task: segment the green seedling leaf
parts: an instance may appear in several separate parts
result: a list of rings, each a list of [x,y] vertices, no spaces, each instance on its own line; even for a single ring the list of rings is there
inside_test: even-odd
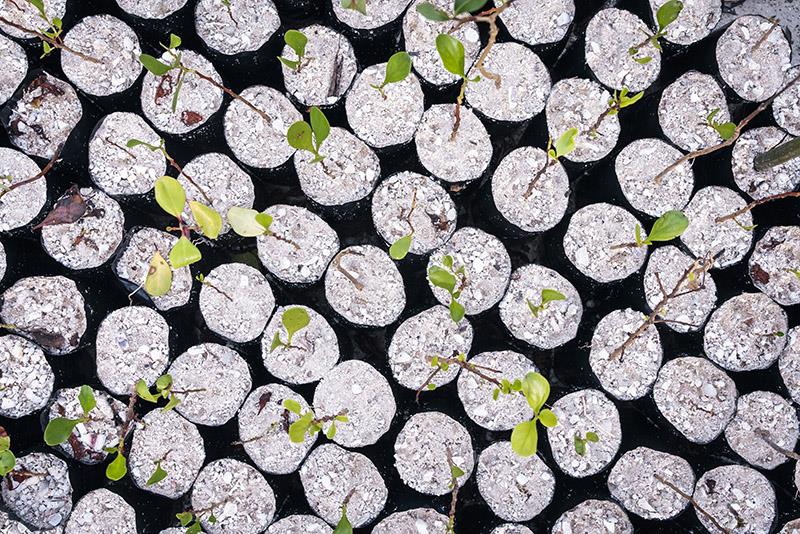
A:
[[[735,123],[729,121],[727,122],[720,122],[715,119],[716,115],[720,112],[720,108],[714,108],[708,115],[706,120],[708,125],[712,127],[720,136],[724,140],[728,140],[732,138],[735,133],[737,127]]]
[[[522,390],[530,406],[537,415],[549,397],[550,391],[550,387],[549,383],[545,377],[539,373],[534,372],[527,373],[522,382]]]
[[[82,408],[84,415],[88,416],[89,412],[97,405],[96,400],[92,388],[86,385],[82,385],[80,389],[78,396],[79,402]]]
[[[304,441],[306,432],[309,429],[313,414],[309,412],[290,425],[288,433],[290,438],[290,441],[294,443],[301,443]]]
[[[332,533],[333,534],[352,534],[353,530],[352,526],[346,515],[346,508],[344,505],[342,508],[342,515],[340,519]]]
[[[272,221],[271,216],[259,212],[253,209],[243,208],[235,206],[230,208],[227,214],[228,221],[235,233],[244,237],[254,237],[266,234]],[[266,225],[262,224],[265,222],[269,223]]]
[[[326,433],[326,438],[332,441],[336,433],[336,426],[333,422],[329,427],[328,431]]]
[[[170,262],[174,269],[178,269],[187,266],[200,260],[202,257],[201,252],[186,236],[181,236],[170,252],[169,257]]]
[[[307,312],[304,308],[296,307],[285,310],[281,319],[283,325],[287,332],[288,337],[287,344],[290,344],[294,334],[307,326],[310,322],[310,318]]]
[[[662,33],[664,29],[676,20],[685,5],[679,0],[670,0],[665,3],[657,10],[656,19],[658,25],[659,33]]]
[[[172,271],[169,265],[160,253],[156,251],[151,259],[144,285],[145,290],[151,297],[158,297],[167,294],[170,290],[172,282]]]
[[[13,470],[16,464],[16,458],[12,451],[8,450],[0,451],[0,477],[4,477]]]
[[[262,226],[263,226],[266,231],[268,231],[273,221],[273,217],[266,213],[258,213],[255,217],[256,222]]]
[[[144,381],[143,379],[139,379],[135,385],[135,390],[138,397],[148,402],[155,403],[159,402],[157,397],[150,393],[148,385]]]
[[[407,255],[410,249],[412,242],[413,238],[413,234],[409,234],[400,238],[392,244],[389,250],[390,257],[396,260],[400,260],[404,259]]]
[[[155,182],[155,197],[158,204],[163,210],[177,218],[180,218],[186,202],[186,195],[183,187],[178,180],[169,176],[163,176]]]
[[[10,450],[11,442],[9,435],[5,435],[5,429],[2,427],[0,427],[0,453],[5,451]]]
[[[566,296],[556,290],[547,288],[541,291],[541,295],[542,305],[546,305],[550,302],[555,301],[566,300]]]
[[[431,4],[426,2],[418,5],[416,9],[418,13],[429,20],[441,22],[450,20],[451,18],[449,14],[443,10],[436,7]]]
[[[27,0],[30,4],[36,8],[42,18],[47,18],[46,15],[44,4],[44,0]]]
[[[57,417],[49,421],[45,429],[44,436],[44,440],[47,445],[54,446],[65,442],[72,433],[77,424],[81,423],[82,419],[71,419],[63,417]]]
[[[672,210],[666,212],[656,220],[649,234],[645,240],[644,244],[650,244],[654,242],[662,242],[669,241],[681,235],[686,229],[689,223],[688,218],[680,211]]]
[[[385,77],[381,87],[382,87],[390,83],[397,83],[403,81],[410,73],[412,65],[411,57],[407,52],[402,51],[394,54],[390,57],[387,63]]]
[[[644,90],[637,93],[630,97],[627,96],[628,92],[627,88],[622,88],[624,89],[620,92],[619,103],[619,108],[625,108],[630,106],[634,104],[640,100],[644,95]]]
[[[590,431],[586,433],[585,439],[588,441],[595,443],[599,442],[599,437],[597,433]]]
[[[178,520],[181,526],[184,527],[188,526],[192,522],[193,518],[193,514],[190,512],[182,512],[175,515]]]
[[[578,435],[574,435],[574,447],[577,454],[581,456],[584,456],[586,452],[586,442],[583,438],[582,440]]]
[[[341,6],[346,9],[350,9],[358,12],[363,15],[367,15],[366,6],[366,0],[341,0]]]
[[[436,41],[436,47],[441,59],[443,65],[447,71],[462,78],[465,78],[465,52],[463,44],[457,39],[447,34],[442,33],[437,36]]]
[[[309,151],[307,152],[315,153],[315,148],[313,144],[312,132],[312,128],[306,121],[299,121],[292,124],[287,131],[287,140],[289,145],[295,149]]]
[[[174,34],[170,34],[170,40],[169,47],[170,49],[174,49],[180,47],[182,43],[182,41],[180,37]]]
[[[168,390],[172,385],[172,378],[170,374],[164,374],[159,377],[156,381],[155,385],[156,385],[157,390],[162,392]]]
[[[189,201],[189,206],[195,220],[200,227],[203,234],[210,239],[216,239],[220,234],[222,227],[222,219],[219,213],[214,209],[198,202],[194,201]]]
[[[487,3],[487,0],[455,0],[454,9],[455,15],[458,15],[472,12],[481,8]]]
[[[569,154],[575,150],[575,140],[578,133],[578,128],[570,128],[563,133],[555,142],[554,149],[555,149],[556,159],[558,159]]]
[[[168,473],[161,467],[161,462],[155,462],[156,469],[147,481],[145,486],[151,486],[165,479]]]
[[[181,402],[176,395],[172,394],[170,394],[169,399],[166,405],[162,408],[162,412],[167,412],[175,408]]]
[[[284,65],[291,70],[297,71],[299,65],[299,61],[293,61],[281,56],[282,57],[278,57],[278,60]]]
[[[305,51],[308,40],[306,36],[301,32],[297,30],[288,30],[284,36],[285,43],[297,54],[298,58],[302,58],[305,54]]]
[[[634,58],[634,60],[638,63],[643,65],[647,64],[652,61],[653,58],[650,56],[643,56],[645,57],[638,58]]]
[[[200,534],[204,531],[202,531],[202,525],[198,522],[196,522],[189,526],[185,532],[185,534]]]
[[[531,456],[536,453],[538,445],[538,431],[535,420],[519,423],[512,429],[511,440],[512,449],[517,455],[525,457]]]
[[[290,399],[284,399],[283,404],[284,408],[293,413],[300,415],[302,410],[301,405],[297,401]]]
[[[163,76],[169,72],[173,67],[165,64],[149,54],[141,54],[138,59],[145,68],[145,69],[156,76]]]
[[[277,348],[284,345],[280,338],[280,334],[277,330],[273,337],[272,344],[271,342],[270,352],[272,352]]]
[[[453,463],[450,467],[451,475],[451,477],[456,479],[462,476],[464,476],[465,472],[459,467]]]
[[[310,116],[311,126],[313,133],[317,151],[328,136],[330,132],[330,125],[328,120],[322,111],[317,107],[315,106],[310,109]]]
[[[557,425],[557,418],[555,414],[550,410],[545,408],[540,411],[539,416],[539,420],[545,427],[552,428]]]
[[[430,281],[434,286],[442,288],[452,294],[455,289],[456,281],[456,277],[450,272],[438,266],[432,266],[428,271],[428,277]],[[452,265],[452,257],[451,259],[451,267]]]
[[[113,481],[118,481],[126,475],[128,470],[125,456],[118,451],[113,461],[106,467],[106,477]]]
[[[451,318],[454,322],[458,323],[464,318],[465,314],[465,308],[453,297],[450,302],[449,309]]]

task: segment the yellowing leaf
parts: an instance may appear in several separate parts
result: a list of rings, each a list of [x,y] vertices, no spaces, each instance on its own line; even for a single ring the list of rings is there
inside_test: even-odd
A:
[[[222,228],[222,219],[219,213],[212,208],[195,201],[190,201],[189,205],[195,220],[202,230],[203,235],[211,239],[217,239]]]
[[[536,453],[538,445],[538,432],[535,421],[526,421],[516,425],[512,431],[511,440],[512,450],[520,456],[526,457],[531,456]]]
[[[244,237],[254,237],[265,234],[267,229],[259,220],[259,215],[264,215],[253,209],[243,208],[234,206],[230,208],[227,214],[228,221],[235,233]]]
[[[187,266],[200,260],[202,256],[199,250],[189,239],[182,235],[170,252],[169,257],[170,262],[173,268],[178,269]]]
[[[163,210],[177,218],[180,218],[184,208],[186,200],[185,190],[178,180],[169,176],[163,176],[155,182],[155,197],[157,202]]]
[[[169,265],[160,253],[156,250],[150,263],[144,285],[145,291],[151,296],[155,297],[162,296],[168,293],[171,287],[172,281],[172,271]]]

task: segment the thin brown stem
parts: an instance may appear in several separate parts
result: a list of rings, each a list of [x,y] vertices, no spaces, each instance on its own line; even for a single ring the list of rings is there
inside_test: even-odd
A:
[[[774,17],[769,19],[772,24],[765,32],[752,48],[751,53],[755,51],[764,44],[771,34],[780,23],[780,20]]]
[[[459,487],[457,479],[454,473],[454,467],[456,467],[452,456],[452,452],[449,446],[446,446],[446,452],[448,465],[451,475],[451,487],[452,487],[450,508],[448,516],[449,518],[447,529],[449,533],[454,533],[455,519]]]
[[[136,157],[131,151],[124,147],[113,141],[108,137],[103,137],[103,141],[110,145],[115,147],[124,152],[131,157],[131,158],[136,159]]]
[[[191,176],[184,172],[183,167],[179,164],[176,161],[171,155],[170,156],[164,148],[162,151],[168,162],[178,173],[183,175],[200,193],[203,197],[209,206],[213,206],[213,202],[204,190]]]
[[[297,243],[290,239],[282,236],[274,232],[271,231],[265,235],[273,238],[279,241],[281,241],[291,245],[297,250],[301,248]]]
[[[543,176],[547,169],[554,164],[557,160],[554,159],[547,155],[547,162],[541,168],[537,173],[529,184],[527,189],[523,196],[525,199],[529,198],[533,191],[536,184],[542,175]]]
[[[87,61],[97,64],[103,64],[103,61],[76,50],[63,43],[63,42],[60,38],[54,39],[37,30],[28,28],[0,16],[0,22],[12,27],[20,31],[37,37],[41,40],[48,43],[54,47],[77,56]]]
[[[235,99],[238,100],[257,113],[268,125],[272,125],[272,120],[270,116],[256,106],[249,100],[218,82],[211,77],[201,72],[194,69],[190,69],[184,66],[186,70],[193,73],[203,80],[213,85]]]
[[[213,284],[206,279],[208,278],[204,278],[202,282],[205,285],[209,287],[226,298],[231,302],[233,302],[233,298],[229,296],[226,292],[220,289]]]
[[[495,385],[499,388],[503,387],[501,380],[487,375],[486,372],[501,374],[500,370],[495,369],[485,366],[474,364],[456,357],[438,357],[439,363],[432,371],[421,386],[416,390],[416,402],[418,403],[420,394],[431,382],[434,377],[442,370],[444,366],[456,365],[467,371],[472,373],[484,380]],[[433,362],[434,356],[427,356],[429,362]],[[524,394],[521,390],[519,393],[524,396]]]
[[[793,451],[780,446],[773,441],[769,436],[767,432],[761,429],[757,429],[753,432],[770,447],[777,452],[788,458],[800,461],[800,454]]]
[[[759,199],[749,203],[748,205],[730,214],[716,218],[714,222],[721,223],[733,219],[750,211],[754,208],[760,205],[776,200],[795,197],[800,198],[800,192],[787,192],[773,195]]]
[[[6,194],[15,189],[35,181],[45,176],[53,167],[59,158],[63,147],[63,142],[56,149],[53,155],[44,168],[32,177],[12,184],[9,186],[0,190],[0,199]]]
[[[659,474],[655,474],[654,477],[655,478],[692,504],[696,510],[709,519],[718,530],[726,534],[731,534],[730,530],[724,527],[708,512],[703,509],[692,496],[688,494],[671,482],[667,480]]]
[[[355,276],[343,267],[341,265],[341,260],[343,256],[348,255],[357,255],[361,256],[363,255],[354,251],[344,251],[343,253],[340,253],[333,259],[332,263],[335,269],[341,273],[361,292],[364,288],[364,284],[358,280]]]

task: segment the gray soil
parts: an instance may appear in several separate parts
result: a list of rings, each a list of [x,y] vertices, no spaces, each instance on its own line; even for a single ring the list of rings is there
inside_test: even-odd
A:
[[[28,69],[28,64],[24,49],[18,44],[12,40],[4,36],[0,36],[0,103],[6,102],[14,93],[26,76]]]
[[[554,43],[561,40],[566,34],[571,24],[575,14],[575,0],[517,0],[500,15],[500,19],[513,38],[531,45]],[[495,6],[499,6],[502,0],[494,0]]]
[[[31,531],[23,524],[12,519],[7,513],[0,511],[0,530],[5,534],[31,534]]]
[[[743,132],[734,146],[731,159],[731,163],[734,179],[738,187],[754,199],[759,199],[769,196],[794,190],[800,182],[800,159],[794,159],[782,164],[760,172],[754,168],[754,157],[792,139],[784,131],[776,127],[768,126],[760,128],[754,128]]]
[[[769,532],[776,515],[776,497],[773,487],[764,475],[751,468],[738,465],[725,465],[707,471],[697,482],[693,496],[698,506],[715,518],[717,523],[733,532]],[[706,516],[695,511],[698,519],[709,532],[717,529]],[[746,527],[739,527],[743,523]]]
[[[796,403],[800,404],[800,327],[793,327],[786,335],[787,342],[779,359],[779,368],[780,374],[788,392],[791,397]]]
[[[605,531],[616,534],[633,534],[633,527],[624,510],[614,503],[602,500],[588,499],[562,514],[554,525],[551,534],[593,534]]]
[[[316,516],[296,514],[286,517],[275,522],[267,529],[266,534],[332,534],[332,528],[324,521]],[[177,534],[182,534],[183,531],[174,533]]]
[[[496,527],[492,530],[491,534],[534,534],[528,527],[520,524],[508,523],[507,524],[503,524]]]
[[[64,534],[136,534],[137,530],[135,509],[120,496],[104,488],[99,488],[88,493],[78,500],[64,529]]]
[[[33,413],[43,408],[47,403],[53,390],[54,380],[54,374],[41,349],[31,341],[16,335],[5,335],[0,338],[0,416],[12,418],[19,418]]]
[[[751,465],[764,469],[774,469],[790,459],[778,450],[793,451],[799,438],[798,419],[795,407],[781,396],[769,391],[754,391],[738,398],[736,415],[725,430],[725,437],[728,445]]]
[[[340,21],[357,30],[367,30],[377,28],[385,25],[397,19],[404,11],[410,0],[370,0],[366,14],[363,14],[353,9],[343,8],[341,2],[333,2],[332,5],[334,14]]]
[[[13,476],[7,479],[11,482],[0,485],[0,490],[6,508],[26,523],[37,529],[50,529],[58,527],[66,521],[72,509],[72,490],[67,463],[52,454],[35,452],[17,458],[15,471],[27,471],[44,474],[40,476],[26,478],[20,482],[15,482]]]
[[[147,19],[163,19],[181,8],[185,5],[187,0],[151,0],[147,2],[141,2],[141,0],[115,0],[121,9],[135,16]]]
[[[790,306],[800,303],[800,278],[794,273],[800,263],[800,226],[776,226],[769,229],[757,243],[749,260],[749,271],[750,277],[755,287],[780,304],[786,306]]]
[[[195,7],[195,27],[200,38],[210,47],[226,55],[259,50],[279,28],[280,20],[274,4],[272,0],[261,0],[257,2],[233,1],[226,4],[218,0],[200,0]]]
[[[772,106],[772,113],[778,125],[790,134],[796,136],[800,136],[800,83],[796,83],[788,89],[774,100]],[[782,87],[800,75],[800,67],[794,67],[786,71]]]
[[[683,2],[683,7],[676,20],[667,27],[664,39],[677,44],[686,45],[696,42],[710,34],[715,28],[721,18],[721,0],[693,0]],[[649,0],[652,15],[654,21],[659,8],[669,0]]]
[[[372,531],[372,534],[445,534],[448,528],[449,518],[433,509],[429,508],[418,508],[410,510],[395,512],[376,524]]]
[[[7,231],[27,225],[40,213],[47,199],[47,186],[46,179],[41,178],[9,191],[0,198],[0,231]],[[11,181],[4,180],[3,184],[10,187],[15,183],[30,179],[38,174],[40,170],[39,166],[30,158],[21,152],[10,148],[0,147],[0,176],[11,177]]]

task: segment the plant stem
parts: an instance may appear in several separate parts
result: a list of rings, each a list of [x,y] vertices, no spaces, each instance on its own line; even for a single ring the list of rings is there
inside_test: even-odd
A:
[[[451,475],[451,483],[452,489],[451,496],[451,500],[449,512],[449,520],[447,530],[450,533],[454,533],[455,517],[459,487],[457,482],[457,478],[453,473],[455,465],[452,456],[452,452],[449,446],[446,446],[446,452],[448,465]]]
[[[553,159],[548,155],[546,155],[548,161],[541,168],[534,177],[528,186],[527,191],[523,194],[523,198],[525,199],[529,198],[533,191],[536,184],[540,178],[546,171],[549,167],[553,165],[557,160]]]
[[[759,429],[757,429],[753,432],[769,446],[774,450],[779,453],[788,458],[800,461],[800,454],[796,453],[793,451],[782,447],[777,444],[771,439],[766,431]]]
[[[721,223],[731,219],[734,219],[739,216],[750,211],[754,208],[760,205],[776,200],[794,197],[800,197],[800,192],[785,192],[762,198],[751,202],[746,206],[736,211],[724,216],[719,217],[715,219],[715,223]]]
[[[758,49],[762,45],[763,45],[774,30],[780,24],[780,20],[774,17],[772,17],[769,19],[772,24],[765,32],[752,48],[751,53]]]
[[[88,55],[74,49],[64,44],[60,38],[54,39],[37,30],[27,28],[19,24],[0,16],[0,22],[12,27],[20,31],[37,37],[41,40],[48,43],[54,47],[59,48],[67,52],[77,56],[87,61],[97,64],[104,64],[101,60]]]
[[[44,168],[32,177],[12,184],[9,186],[0,190],[0,198],[11,191],[17,188],[35,181],[45,176],[53,167],[60,156],[63,146],[62,142],[56,149],[53,155]]]
[[[587,132],[589,135],[596,136],[601,125],[604,119],[616,111],[619,112],[619,104],[613,100],[608,106],[598,117],[595,122]]]
[[[220,289],[213,284],[206,279],[208,278],[204,278],[202,284],[206,285],[217,292],[225,297],[231,302],[233,302],[233,299],[224,291]]]
[[[452,365],[457,365],[468,372],[471,372],[480,378],[497,386],[502,388],[502,382],[496,378],[486,375],[484,371],[500,374],[500,370],[487,367],[460,360],[456,357],[439,357],[440,362],[438,366],[434,368],[421,386],[417,389],[415,399],[419,404],[419,395],[431,382],[438,373],[443,370],[443,364]],[[432,356],[426,357],[430,363],[433,359]],[[520,394],[525,395],[520,390]]]
[[[179,164],[176,161],[166,150],[166,149],[162,147],[161,150],[170,165],[181,175],[181,174],[198,190],[210,207],[213,205],[213,202],[203,189],[191,176],[184,172],[183,167]]]
[[[708,512],[703,509],[692,496],[688,494],[666,479],[659,474],[655,474],[654,477],[655,478],[692,504],[695,509],[710,520],[718,530],[726,534],[731,534],[730,530],[724,527]]]
[[[333,266],[341,273],[360,291],[364,290],[365,285],[343,267],[341,265],[341,260],[343,256],[348,255],[354,255],[363,256],[363,254],[353,251],[344,251],[336,255],[332,262]]]
[[[759,172],[763,172],[769,169],[785,163],[794,159],[800,157],[800,136],[770,149],[763,153],[757,155],[754,159],[754,169]]]
[[[272,120],[270,116],[256,106],[249,100],[243,97],[239,94],[219,83],[217,81],[201,72],[194,69],[187,69],[187,71],[191,72],[198,76],[201,79],[213,85],[235,99],[238,100],[257,113],[268,125],[272,125]]]

